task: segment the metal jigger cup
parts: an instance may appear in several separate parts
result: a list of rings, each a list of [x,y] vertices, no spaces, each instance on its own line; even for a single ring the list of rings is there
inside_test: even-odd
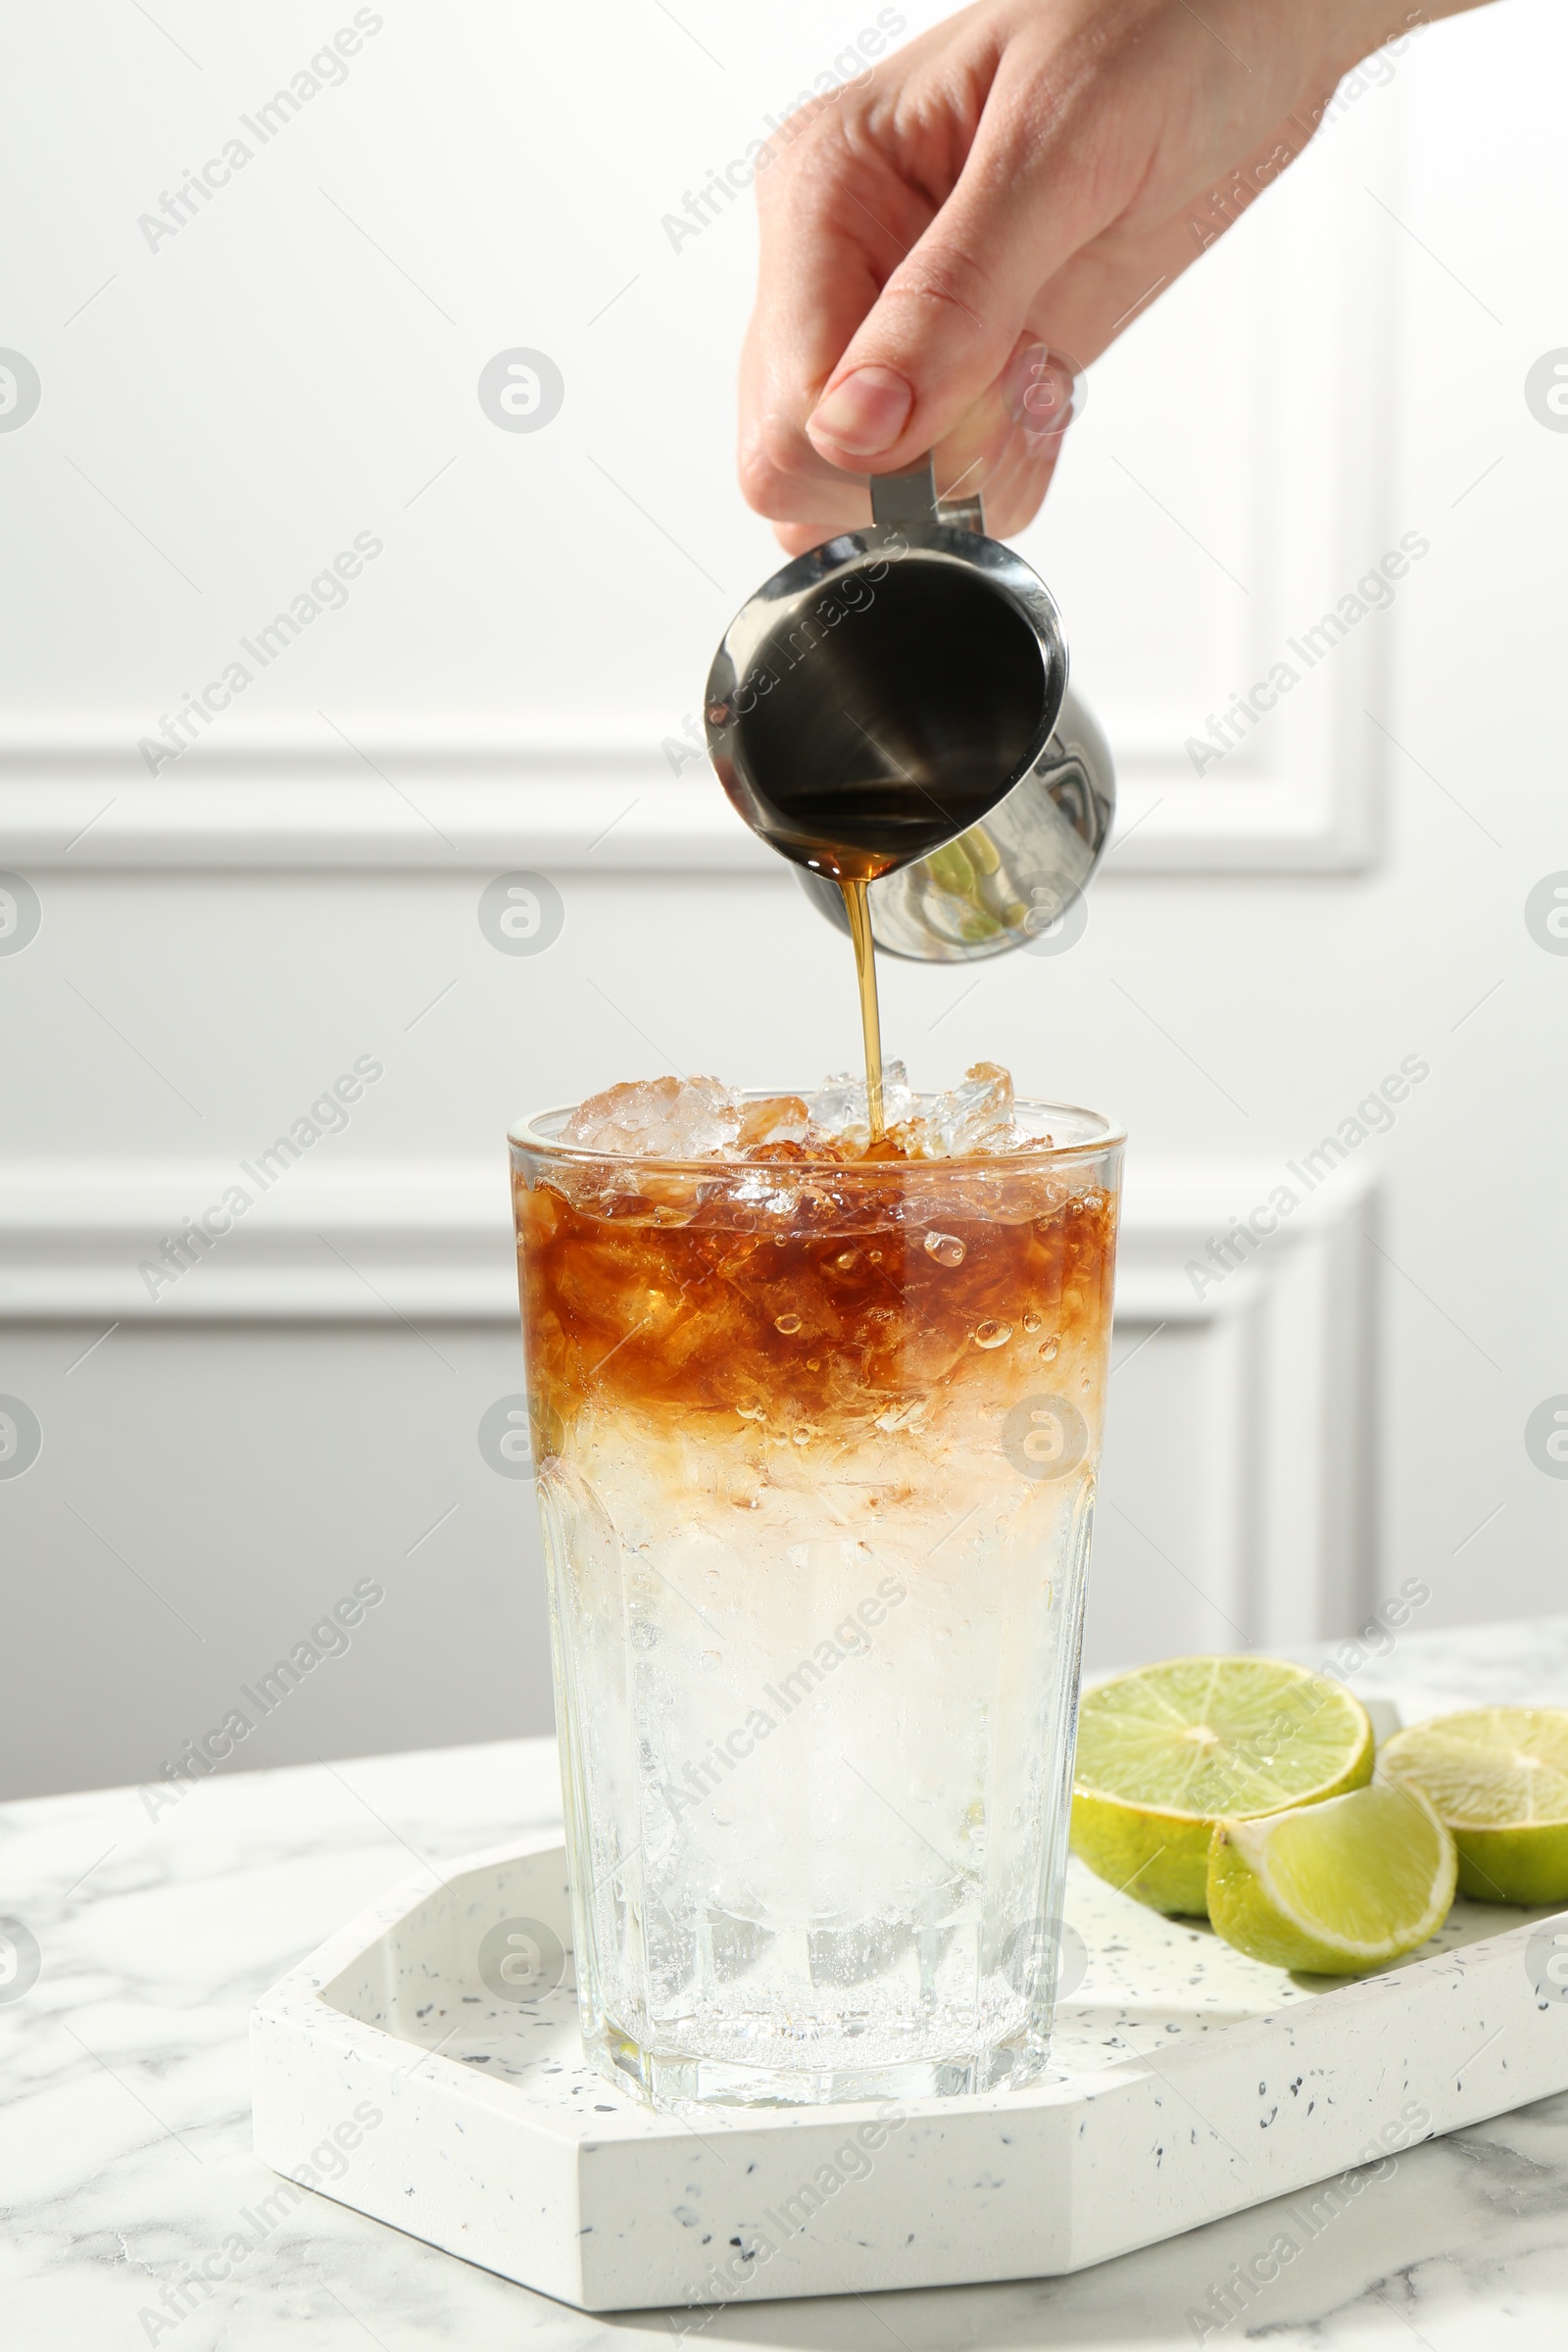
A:
[[[868,744],[942,809],[961,786],[966,817],[940,846],[871,882],[869,901],[875,946],[899,956],[941,962],[980,959],[1037,940],[1056,923],[1089,882],[1110,834],[1115,799],[1114,765],[1102,729],[1067,684],[1068,655],[1057,610],[1042,580],[1014,551],[985,535],[980,497],[938,498],[930,456],[909,472],[871,478],[872,527],[839,534],[777,571],[737,614],[712,661],[704,707],[710,759],[729,798],[749,824],[778,849],[778,798],[807,777],[820,790],[865,773]],[[843,931],[850,925],[838,884],[786,851],[808,897]]]

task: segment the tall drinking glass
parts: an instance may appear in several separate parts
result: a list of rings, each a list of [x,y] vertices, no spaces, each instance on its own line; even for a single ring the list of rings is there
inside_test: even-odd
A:
[[[563,1111],[518,1126],[511,1137],[530,1403],[551,1596],[555,1677],[584,2041],[602,2071],[661,2104],[927,2097],[1029,2081],[1048,2053],[1068,1820],[1084,1592],[1107,1367],[1121,1141],[1103,1118],[1067,1105],[1020,1103],[1016,1149],[968,1158],[831,1160],[785,1143],[750,1159],[666,1161],[565,1148]]]

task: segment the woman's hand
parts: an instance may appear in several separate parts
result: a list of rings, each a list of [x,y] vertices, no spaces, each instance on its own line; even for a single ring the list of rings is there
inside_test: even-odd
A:
[[[786,123],[757,172],[761,237],[759,290],[742,368],[740,476],[745,495],[793,553],[870,516],[865,475],[902,469],[935,447],[939,487],[983,487],[991,529],[1015,532],[1038,512],[1061,442],[1063,385],[1037,374],[1042,343],[1086,366],[1206,248],[1303,147],[1343,74],[1389,39],[1476,0],[982,0]]]

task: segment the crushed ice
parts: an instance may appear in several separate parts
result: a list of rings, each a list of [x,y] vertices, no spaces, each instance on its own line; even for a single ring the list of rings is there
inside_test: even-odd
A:
[[[741,1099],[714,1078],[662,1078],[618,1084],[577,1105],[564,1125],[561,1139],[566,1146],[610,1154],[677,1159],[735,1156],[742,1121]]]
[[[1006,1149],[1015,1140],[1014,1098],[1011,1075],[999,1065],[983,1062],[971,1067],[962,1083],[949,1094],[935,1099],[925,1113],[926,1157],[956,1157]]]
[[[861,1152],[871,1141],[866,1080],[842,1073],[827,1078],[810,1101],[810,1140],[817,1143],[834,1142]],[[918,1109],[917,1098],[907,1084],[906,1065],[899,1059],[882,1065],[884,1125],[890,1130],[907,1123]]]
[[[827,1078],[809,1101],[787,1095],[751,1102],[712,1077],[621,1083],[576,1106],[562,1129],[564,1145],[606,1154],[674,1159],[803,1158],[817,1152],[844,1160],[859,1157],[871,1144],[865,1081],[844,1073]],[[883,1065],[884,1118],[888,1142],[909,1159],[947,1159],[1039,1148],[1050,1141],[1019,1131],[1010,1073],[994,1063],[977,1063],[950,1094],[922,1099],[909,1086],[903,1061]]]

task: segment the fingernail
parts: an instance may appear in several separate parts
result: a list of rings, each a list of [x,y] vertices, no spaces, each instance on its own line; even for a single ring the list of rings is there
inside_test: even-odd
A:
[[[914,403],[913,389],[901,374],[882,367],[866,367],[854,371],[827,394],[808,420],[808,430],[813,439],[828,439],[849,456],[864,458],[880,455],[897,441],[906,424]]]

